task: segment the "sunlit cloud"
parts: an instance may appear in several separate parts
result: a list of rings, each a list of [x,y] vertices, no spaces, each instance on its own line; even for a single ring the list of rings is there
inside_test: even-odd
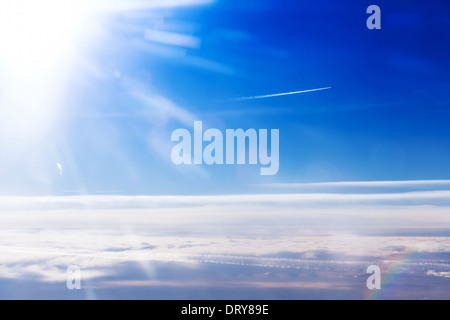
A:
[[[450,278],[450,272],[436,272],[433,270],[431,270],[427,272],[427,275],[439,277]]]
[[[100,279],[93,284],[93,288],[156,287],[193,288],[191,279],[160,279],[152,270],[155,264],[161,263],[199,272],[206,267],[225,266],[253,272],[258,269],[283,275],[287,270],[323,275],[319,282],[316,277],[310,281],[295,280],[283,281],[269,276],[265,278],[225,279],[213,281],[205,279],[199,281],[199,286],[206,288],[267,288],[344,290],[348,284],[336,285],[336,281],[327,281],[325,275],[338,269],[340,274],[360,275],[369,264],[378,263],[386,270],[401,264],[400,272],[424,275],[430,269],[429,276],[447,276],[450,266],[446,261],[401,260],[401,256],[417,253],[441,255],[450,253],[450,242],[448,237],[432,235],[443,231],[439,228],[449,224],[448,206],[428,206],[430,195],[448,197],[448,193],[421,192],[422,198],[416,194],[418,205],[399,203],[363,205],[365,200],[334,202],[340,195],[289,195],[194,196],[176,197],[97,196],[73,197],[0,197],[0,236],[3,240],[0,249],[0,279],[31,279],[46,283],[65,283],[67,266],[75,264],[82,268],[84,281]],[[150,276],[130,279],[121,275],[128,263],[138,264]],[[411,230],[429,230],[430,236],[407,236]],[[314,206],[304,205],[307,198],[314,199]],[[408,194],[398,194],[397,198],[410,199]],[[322,200],[328,198],[333,199],[332,207]],[[373,235],[391,233],[397,236],[373,236]],[[109,281],[101,280],[104,277],[114,277]]]

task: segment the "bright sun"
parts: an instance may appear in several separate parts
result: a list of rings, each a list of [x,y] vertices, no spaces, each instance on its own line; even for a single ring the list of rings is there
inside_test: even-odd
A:
[[[0,0],[0,100],[3,126],[0,131],[9,130],[14,136],[19,134],[23,139],[27,139],[47,127],[56,111],[57,106],[56,98],[59,94],[60,85],[67,73],[72,60],[76,56],[79,42],[82,38],[86,29],[84,18],[88,10],[86,0]]]
[[[62,0],[0,0],[0,41],[2,49],[0,55],[2,59],[6,60],[15,72],[30,73],[49,66],[66,57],[72,50],[83,30],[83,18],[86,8],[84,1]]]

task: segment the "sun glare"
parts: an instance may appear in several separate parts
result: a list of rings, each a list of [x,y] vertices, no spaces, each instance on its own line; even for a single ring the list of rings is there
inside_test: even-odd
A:
[[[49,126],[56,113],[58,106],[57,98],[60,94],[61,85],[67,78],[71,64],[77,53],[79,42],[85,35],[86,27],[84,17],[87,12],[86,0],[0,0],[0,101],[2,109],[2,131],[17,136],[25,140],[41,132]]]
[[[57,0],[0,0],[0,24],[1,58],[14,72],[18,72],[24,75],[45,69],[66,58],[70,53],[81,34],[83,27],[83,15],[86,8],[83,1]]]

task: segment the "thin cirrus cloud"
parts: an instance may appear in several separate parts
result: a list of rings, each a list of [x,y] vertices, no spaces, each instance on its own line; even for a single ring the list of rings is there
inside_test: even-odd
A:
[[[283,183],[265,184],[259,185],[263,187],[284,188],[296,188],[319,187],[364,187],[387,188],[397,188],[401,187],[410,188],[433,187],[450,187],[450,180],[407,180],[403,181],[352,181],[330,182],[308,183]]]
[[[233,195],[203,196],[78,196],[56,197],[0,197],[0,208],[11,209],[62,209],[84,208],[99,209],[155,208],[167,208],[214,206],[218,205],[222,206],[263,205],[319,205],[329,203],[335,203],[355,205],[362,205],[366,204],[370,206],[378,204],[407,205],[413,204],[418,205],[436,205],[450,202],[450,190],[435,190],[431,191],[421,191],[390,193],[303,193],[281,194],[255,194]]]

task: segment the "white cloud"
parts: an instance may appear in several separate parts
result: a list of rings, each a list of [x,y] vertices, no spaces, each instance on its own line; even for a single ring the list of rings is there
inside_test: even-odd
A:
[[[448,199],[448,192],[420,192],[404,194],[343,195],[334,194],[290,195],[202,196],[131,197],[123,196],[49,197],[0,197],[0,278],[33,278],[49,282],[62,281],[66,276],[66,268],[70,265],[81,266],[85,279],[114,274],[117,267],[126,262],[148,263],[170,261],[195,267],[202,263],[233,265],[244,267],[287,268],[297,269],[314,268],[337,268],[361,271],[371,257],[389,265],[396,264],[394,256],[424,252],[442,254],[450,254],[450,238],[433,235],[445,230],[449,223],[448,206],[405,205],[401,204],[379,205],[380,200],[432,202]],[[449,272],[449,264],[431,262],[425,266],[411,260],[405,267],[413,270],[425,267],[440,272]],[[401,236],[412,233],[429,233],[429,237]],[[321,257],[320,252],[330,252],[330,258]],[[373,236],[378,234],[393,234],[399,236]]]
[[[427,272],[427,275],[432,276],[448,278],[450,278],[450,272],[436,272],[433,270],[431,270]]]

